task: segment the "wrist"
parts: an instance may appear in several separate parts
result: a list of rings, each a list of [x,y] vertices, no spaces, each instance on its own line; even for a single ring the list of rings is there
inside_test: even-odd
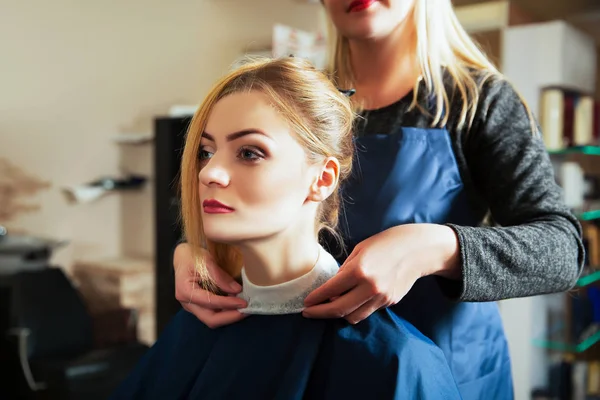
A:
[[[457,233],[451,227],[444,225],[436,225],[437,232],[434,232],[436,252],[439,256],[438,260],[432,266],[432,270],[429,271],[428,275],[435,275],[455,280],[461,279],[462,273],[460,253],[460,245]]]
[[[446,236],[447,236],[445,243],[445,258],[441,268],[437,275],[450,279],[459,280],[462,276],[462,272],[460,252],[460,245],[458,236],[455,230],[448,226],[442,224],[442,228],[447,232]]]

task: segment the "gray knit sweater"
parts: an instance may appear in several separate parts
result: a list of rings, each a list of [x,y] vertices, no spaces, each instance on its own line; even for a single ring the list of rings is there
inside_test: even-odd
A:
[[[463,278],[461,282],[439,279],[442,289],[447,296],[460,301],[492,301],[568,290],[576,283],[584,261],[584,251],[581,236],[581,228],[577,220],[561,200],[561,188],[556,184],[551,163],[540,136],[533,134],[525,107],[512,86],[505,81],[494,80],[486,83],[483,87],[474,122],[469,130],[457,128],[458,110],[462,107],[457,95],[451,104],[447,128],[451,136],[455,154],[473,214],[482,222],[487,214],[491,215],[495,225],[482,225],[475,227],[449,225],[456,231],[459,238]],[[409,110],[412,97],[412,92],[398,102],[383,108],[364,112],[364,121],[358,128],[358,135],[366,135],[370,132],[389,132],[398,126],[411,127],[430,127],[431,119],[416,108]],[[420,95],[423,106],[425,96]]]

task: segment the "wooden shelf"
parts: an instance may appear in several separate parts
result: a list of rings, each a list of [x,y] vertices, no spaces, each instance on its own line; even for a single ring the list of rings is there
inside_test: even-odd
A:
[[[73,276],[91,312],[100,312],[124,308],[135,309],[140,313],[137,327],[139,340],[150,345],[155,341],[155,269],[153,261],[149,259],[139,258],[118,257],[114,258],[90,259],[75,261],[73,269]]]

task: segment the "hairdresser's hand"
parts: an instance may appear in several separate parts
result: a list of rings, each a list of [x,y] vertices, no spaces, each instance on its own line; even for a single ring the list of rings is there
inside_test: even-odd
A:
[[[358,244],[342,266],[336,276],[310,294],[305,301],[306,308],[302,315],[309,318],[344,318],[353,324],[358,323],[380,308],[388,307],[397,303],[403,298],[420,277],[432,274],[458,279],[460,275],[458,240],[453,230],[446,226],[430,224],[408,224],[391,228],[373,236]]]
[[[219,288],[230,295],[226,296],[220,296],[201,289],[197,281],[198,276],[195,270],[191,251],[188,243],[181,243],[175,250],[173,263],[175,270],[175,297],[182,305],[184,309],[193,314],[206,325],[211,328],[215,328],[236,322],[247,316],[236,310],[247,306],[246,301],[233,296],[241,291],[241,286],[229,275],[216,265],[211,255],[205,250],[204,255],[210,275],[214,278],[215,282]]]

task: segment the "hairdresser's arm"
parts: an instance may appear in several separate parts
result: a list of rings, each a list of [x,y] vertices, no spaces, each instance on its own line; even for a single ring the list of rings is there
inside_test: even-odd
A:
[[[191,249],[187,243],[181,243],[174,250],[173,263],[175,271],[175,292],[176,298],[185,310],[193,314],[205,324],[211,328],[215,328],[236,322],[246,317],[237,310],[246,306],[245,300],[232,296],[221,296],[210,293],[202,289],[198,285]],[[206,259],[209,272],[214,279],[218,287],[225,292],[233,295],[241,291],[241,286],[230,276],[217,266],[209,253],[205,251],[203,254]]]
[[[458,282],[440,279],[442,288],[448,296],[463,301],[489,301],[563,291],[573,287],[581,271],[584,259],[580,225],[561,199],[562,190],[555,181],[552,165],[540,135],[533,134],[525,107],[511,85],[504,81],[487,85],[482,95],[477,115],[472,128],[462,140],[464,156],[475,193],[479,194],[498,226],[492,227],[468,227],[451,225],[459,238],[462,280]]]
[[[457,265],[461,280],[438,279],[442,289],[448,297],[460,301],[492,301],[564,291],[574,286],[582,270],[584,255],[580,224],[562,200],[562,190],[556,182],[551,162],[539,132],[532,132],[531,121],[520,97],[508,82],[498,80],[487,83],[483,88],[472,128],[457,138],[458,160],[467,172],[465,177],[474,204],[489,211],[497,227],[477,227],[449,225],[456,233],[458,240],[459,261]],[[429,273],[442,275],[440,268]]]
[[[398,303],[421,276],[436,275],[442,289],[447,296],[458,301],[491,301],[567,290],[574,285],[580,273],[584,257],[580,225],[561,200],[561,188],[555,183],[552,167],[541,139],[532,133],[526,111],[514,90],[507,83],[497,83],[483,93],[475,124],[465,140],[465,146],[459,157],[464,154],[468,168],[473,197],[482,196],[482,206],[489,209],[499,227],[470,227],[453,225],[411,224],[392,227],[365,240],[357,245],[341,267],[337,275],[306,297],[304,316],[312,318],[345,318],[352,323],[359,322],[376,310]]]

